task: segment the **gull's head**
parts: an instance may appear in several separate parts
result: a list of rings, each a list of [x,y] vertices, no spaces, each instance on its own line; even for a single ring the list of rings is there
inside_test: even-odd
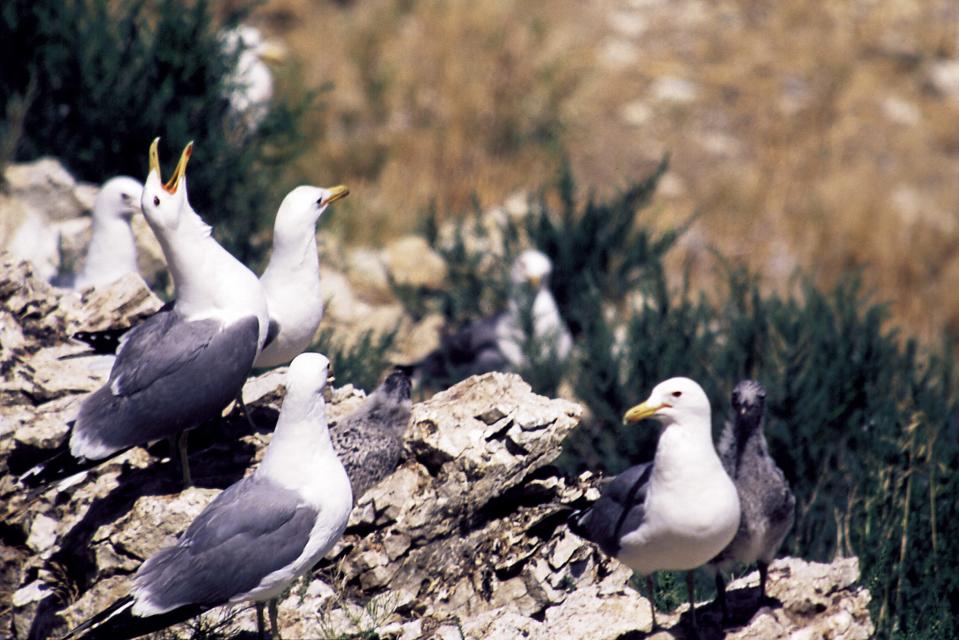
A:
[[[699,384],[689,378],[675,377],[660,383],[653,389],[647,400],[627,411],[623,419],[625,423],[635,423],[648,418],[656,418],[665,428],[675,424],[701,424],[704,420],[707,427],[710,423],[710,404],[707,396]]]
[[[400,402],[409,400],[411,396],[411,367],[406,367],[398,366],[387,376],[382,385],[384,392],[394,400]]]
[[[223,50],[232,56],[238,52],[250,53],[260,60],[271,63],[278,63],[285,60],[287,53],[286,48],[277,42],[266,39],[258,28],[248,25],[241,24],[224,32],[222,36]]]
[[[102,186],[94,202],[93,214],[96,219],[106,221],[119,219],[129,222],[133,215],[141,211],[141,202],[143,190],[143,185],[133,178],[125,176],[117,176],[106,181]]]
[[[283,200],[277,213],[275,224],[275,232],[302,233],[304,228],[314,229],[319,218],[330,204],[345,197],[349,194],[349,188],[340,185],[328,188],[322,188],[310,186],[299,186],[292,190]]]
[[[307,400],[314,399],[318,396],[323,397],[330,378],[330,363],[325,355],[310,352],[298,355],[291,363],[288,370],[286,388],[288,397],[293,397],[299,400]]]
[[[758,381],[746,379],[739,382],[731,393],[731,403],[737,423],[746,423],[753,428],[759,424],[764,413],[766,390]]]
[[[186,166],[192,154],[193,146],[192,140],[186,145],[174,170],[166,184],[162,180],[158,152],[159,138],[155,138],[150,147],[149,158],[149,173],[143,189],[141,201],[143,213],[152,226],[170,230],[176,229],[180,222],[183,212],[190,209],[187,193],[186,178]]]
[[[543,253],[537,250],[529,249],[520,254],[514,262],[511,272],[511,282],[515,285],[525,285],[537,289],[545,285],[552,270],[552,264],[549,258]]]

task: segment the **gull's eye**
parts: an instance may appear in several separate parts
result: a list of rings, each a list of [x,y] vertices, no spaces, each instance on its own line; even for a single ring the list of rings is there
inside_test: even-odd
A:
[[[671,393],[674,398],[678,398],[681,397],[682,393],[681,391],[675,391]]]
[[[160,204],[160,200],[158,196],[154,196],[153,201],[154,206],[159,206]]]
[[[132,198],[127,194],[124,193],[120,195],[121,199],[124,204],[128,204]]]

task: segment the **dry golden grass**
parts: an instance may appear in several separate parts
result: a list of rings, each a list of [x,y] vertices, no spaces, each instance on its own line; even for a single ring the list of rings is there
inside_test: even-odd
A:
[[[433,201],[441,212],[468,211],[474,193],[484,206],[497,203],[516,190],[535,188],[551,178],[563,148],[568,152],[581,185],[603,194],[643,175],[667,151],[673,160],[657,204],[664,224],[701,210],[702,214],[676,262],[692,265],[700,286],[710,286],[711,247],[762,272],[768,287],[784,287],[799,266],[827,285],[851,267],[864,267],[868,283],[913,333],[934,338],[944,325],[959,332],[959,296],[948,295],[959,286],[959,106],[929,88],[928,69],[935,61],[959,55],[959,9],[949,0],[922,3],[801,0],[787,3],[740,0],[722,3],[654,0],[560,1],[375,0],[337,3],[314,0],[272,0],[255,16],[271,33],[283,37],[298,56],[308,86],[332,85],[312,123],[322,138],[299,168],[305,178],[319,183],[348,182],[356,195],[333,222],[350,241],[377,243],[416,226],[418,216]],[[690,82],[692,96],[675,95],[676,80]]]

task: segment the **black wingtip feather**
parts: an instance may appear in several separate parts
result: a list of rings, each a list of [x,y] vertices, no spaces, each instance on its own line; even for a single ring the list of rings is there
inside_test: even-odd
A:
[[[135,616],[132,612],[133,596],[127,595],[82,623],[66,635],[60,640],[126,640],[163,630],[171,626],[188,620],[207,611],[210,608],[202,605],[187,605],[162,614],[146,617]]]

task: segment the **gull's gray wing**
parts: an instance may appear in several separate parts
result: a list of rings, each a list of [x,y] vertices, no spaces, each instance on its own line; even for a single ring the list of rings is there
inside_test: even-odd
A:
[[[645,503],[648,484],[653,468],[653,462],[632,466],[619,475],[603,488],[601,497],[587,509],[574,513],[569,520],[570,529],[576,534],[597,544],[608,555],[615,557],[619,552],[622,537],[639,528],[645,518]]]
[[[184,321],[175,311],[155,315],[132,329],[123,339],[107,384],[85,399],[74,424],[71,445],[74,455],[98,459],[122,449],[173,435],[182,430],[192,428],[215,417],[238,394],[250,370],[256,353],[259,323],[256,317],[251,315],[224,327],[216,320]]]
[[[400,436],[386,429],[373,429],[359,430],[347,424],[338,424],[331,428],[330,433],[332,444],[346,471],[352,486],[354,502],[358,500],[369,488],[394,471],[402,458],[402,441]]]
[[[252,476],[235,483],[214,499],[191,524],[175,545],[162,550],[146,561],[138,571],[133,582],[137,599],[147,598],[154,605],[164,611],[187,605],[217,606],[256,588],[265,576],[292,565],[305,549],[318,514],[316,510],[301,501],[297,493],[269,480]]]

